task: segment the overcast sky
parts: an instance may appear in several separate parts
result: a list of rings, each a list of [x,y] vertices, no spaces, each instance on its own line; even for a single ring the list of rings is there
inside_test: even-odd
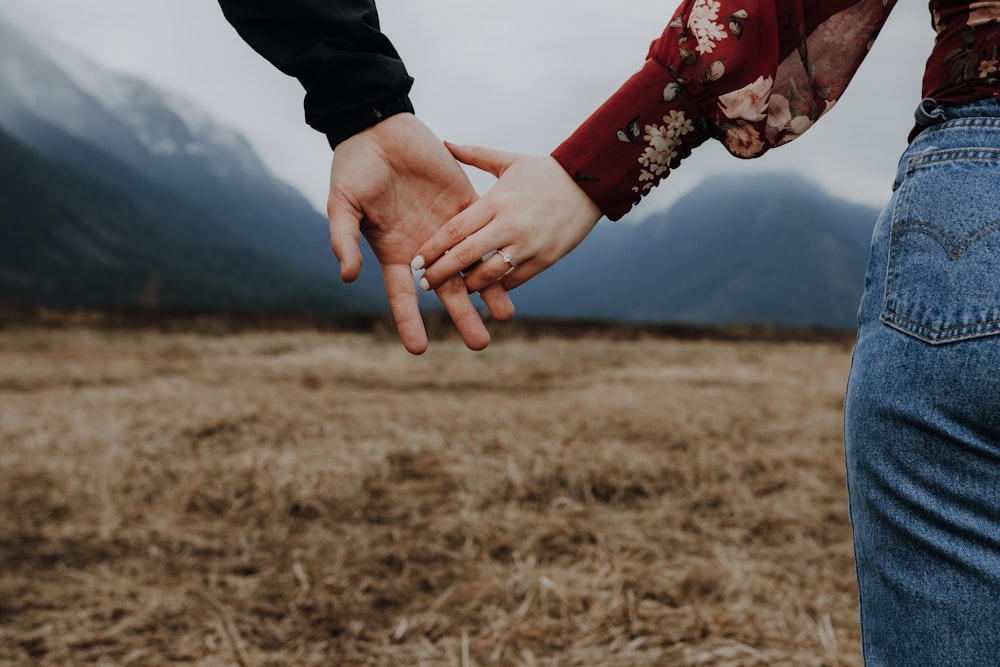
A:
[[[416,82],[412,96],[419,116],[445,139],[524,152],[548,153],[641,65],[651,40],[658,36],[674,11],[676,0],[508,0],[499,3],[474,0],[383,0],[378,4],[383,28],[397,46]],[[0,10],[35,33],[68,44],[112,69],[137,75],[186,96],[243,133],[277,174],[295,185],[322,211],[331,153],[323,137],[304,125],[299,84],[276,71],[241,41],[212,0],[5,0]],[[638,208],[633,218],[664,208],[711,173],[798,172],[836,195],[866,204],[883,205],[919,99],[921,71],[933,39],[925,0],[901,0],[876,46],[839,105],[804,137],[759,159],[743,162],[732,157],[713,141],[700,148]],[[492,179],[475,177],[479,190],[487,188]]]

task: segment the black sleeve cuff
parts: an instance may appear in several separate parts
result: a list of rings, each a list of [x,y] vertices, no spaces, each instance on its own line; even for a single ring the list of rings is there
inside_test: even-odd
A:
[[[312,127],[326,134],[330,146],[334,149],[340,142],[373,126],[386,118],[399,113],[414,113],[414,108],[407,94],[402,94],[385,100],[353,109],[334,113],[325,113],[313,110],[307,110],[306,122]]]

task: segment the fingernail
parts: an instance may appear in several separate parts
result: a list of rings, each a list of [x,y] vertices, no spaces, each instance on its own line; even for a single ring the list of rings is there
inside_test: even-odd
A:
[[[420,288],[424,291],[430,291],[431,288],[429,283],[426,278],[421,278],[419,282],[419,284]]]
[[[425,260],[422,255],[418,255],[412,260],[411,265],[411,270],[418,271],[424,268],[425,264]]]

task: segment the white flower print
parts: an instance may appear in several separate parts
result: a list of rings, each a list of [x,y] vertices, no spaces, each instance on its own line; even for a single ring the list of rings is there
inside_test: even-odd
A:
[[[725,30],[723,25],[717,22],[720,2],[713,0],[696,0],[688,20],[688,28],[695,36],[698,42],[696,49],[700,54],[710,53],[714,50],[716,42],[726,38],[728,34]]]
[[[702,74],[702,80],[706,83],[716,81],[722,78],[725,73],[725,67],[722,62],[717,60],[711,63],[708,69]]]
[[[779,132],[785,129],[791,120],[792,116],[788,99],[782,95],[775,93],[769,97],[767,120],[768,129]]]
[[[768,101],[771,94],[773,82],[772,78],[760,76],[757,80],[740,89],[719,96],[718,101],[721,110],[729,119],[741,119],[756,122],[765,119],[768,107]]]
[[[792,134],[797,137],[798,136],[805,133],[815,123],[806,116],[801,115],[793,118],[789,124],[789,128]]]
[[[665,102],[674,101],[682,91],[682,85],[674,80],[666,85],[663,92],[662,99]]]
[[[743,158],[751,158],[760,155],[763,151],[765,145],[757,130],[751,123],[741,120],[721,127],[725,134],[724,144],[733,155]]]
[[[678,155],[677,150],[683,143],[682,137],[694,130],[693,123],[687,118],[683,111],[672,110],[663,119],[664,125],[646,125],[644,138],[648,145],[638,159],[643,168],[640,173],[639,180],[642,184],[642,191],[646,192],[650,190],[658,178],[664,175],[670,167],[672,162]]]
[[[662,175],[667,169],[671,161],[677,154],[675,149],[677,144],[667,128],[661,126],[649,125],[645,128],[647,133],[644,138],[649,144],[639,158],[639,162],[644,168],[640,176],[640,181],[652,180],[656,176]]]
[[[691,120],[687,119],[683,111],[671,110],[668,115],[663,118],[664,122],[667,123],[668,129],[674,132],[676,136],[683,136],[694,130],[694,126]]]
[[[814,120],[797,109],[793,107],[788,98],[777,93],[772,93],[768,102],[766,135],[768,143],[773,146],[779,146],[790,142],[806,132],[814,124]],[[838,100],[826,100],[825,106],[819,115],[823,115],[833,108],[837,101]]]

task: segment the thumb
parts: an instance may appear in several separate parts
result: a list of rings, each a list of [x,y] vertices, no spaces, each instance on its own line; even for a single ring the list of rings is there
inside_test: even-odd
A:
[[[327,209],[329,224],[331,248],[339,262],[341,279],[345,282],[353,282],[359,275],[362,262],[360,247],[360,222],[363,214],[345,201],[335,199],[331,197]]]
[[[445,141],[445,146],[458,161],[462,163],[490,173],[499,178],[503,173],[515,160],[516,154],[486,147],[459,145]]]

